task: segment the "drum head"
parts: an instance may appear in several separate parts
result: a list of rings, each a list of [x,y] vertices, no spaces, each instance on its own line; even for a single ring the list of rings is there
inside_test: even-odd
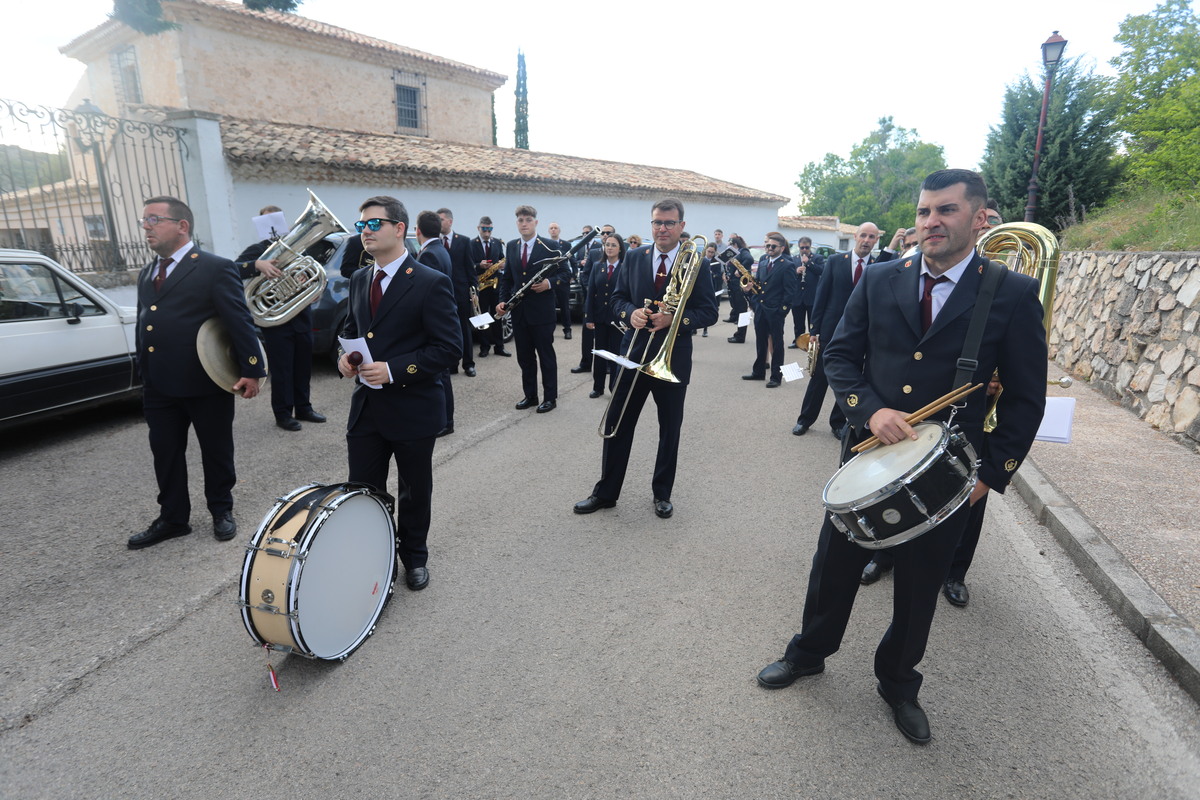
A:
[[[292,592],[302,646],[315,657],[323,659],[343,658],[355,649],[372,631],[386,601],[395,571],[395,544],[392,518],[381,500],[368,492],[348,496],[322,518],[309,538],[305,560]]]
[[[881,489],[913,472],[929,454],[937,450],[945,435],[946,427],[940,423],[921,423],[913,427],[917,435],[917,440],[907,439],[892,445],[879,446],[860,454],[845,464],[830,480],[825,489],[823,500],[827,505],[848,506],[877,495]]]

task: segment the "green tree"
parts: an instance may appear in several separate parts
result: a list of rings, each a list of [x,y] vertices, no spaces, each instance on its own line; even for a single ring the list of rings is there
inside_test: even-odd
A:
[[[528,96],[526,67],[523,53],[519,50],[518,57],[517,75],[515,93],[516,97],[515,110],[515,148],[529,150],[528,129]]]
[[[920,142],[916,131],[895,126],[890,116],[879,119],[879,127],[853,148],[848,159],[829,152],[821,162],[810,162],[802,171],[796,184],[801,192],[800,212],[811,215],[835,215],[847,222],[873,221],[886,232],[913,225],[920,183],[928,173],[946,167],[942,146]]]
[[[1083,69],[1077,61],[1065,60],[1058,65],[1050,93],[1038,179],[1036,222],[1052,229],[1062,229],[1108,199],[1119,181],[1120,169],[1114,158],[1117,134],[1113,122],[1112,111],[1114,100],[1109,81]],[[981,169],[992,197],[997,200],[1005,221],[1024,220],[1045,79],[1036,83],[1028,75],[1006,88],[1001,123],[990,130]]]
[[[1111,61],[1121,75],[1116,81],[1118,124],[1127,135],[1127,162],[1131,178],[1174,190],[1194,190],[1200,187],[1200,21],[1188,0],[1166,0],[1148,14],[1125,17],[1114,40],[1126,49]]]
[[[161,0],[115,0],[111,17],[146,35],[151,35],[179,28],[178,24],[163,19]],[[276,10],[284,12],[294,12],[302,0],[243,0],[245,6],[254,11]]]

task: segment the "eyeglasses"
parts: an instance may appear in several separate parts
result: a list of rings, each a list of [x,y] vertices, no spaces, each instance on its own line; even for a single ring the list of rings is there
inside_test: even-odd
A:
[[[384,222],[388,222],[394,224],[398,224],[398,220],[383,218],[371,218],[373,219],[356,221],[354,225],[357,232],[362,233],[365,227],[375,233],[380,230]]]
[[[996,226],[1002,224],[1002,220],[998,217],[987,217],[987,223],[992,226]]]
[[[651,227],[656,229],[661,228],[672,229],[676,226],[682,224],[683,220],[651,220]]]
[[[143,226],[154,227],[161,221],[167,220],[179,222],[183,219],[156,215],[149,215],[138,220],[139,225]]]
[[[491,232],[493,231],[493,227],[489,226],[482,226],[478,229],[483,232]]]
[[[800,250],[804,250],[806,251],[811,250],[811,246],[801,245],[797,248]]]

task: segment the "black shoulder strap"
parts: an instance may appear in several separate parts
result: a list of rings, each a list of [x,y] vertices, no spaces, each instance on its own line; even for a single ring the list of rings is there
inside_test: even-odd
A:
[[[983,258],[983,276],[961,355],[957,363],[957,371],[951,389],[958,388],[971,381],[978,367],[977,357],[987,319],[999,282],[1008,268],[1003,264]]]

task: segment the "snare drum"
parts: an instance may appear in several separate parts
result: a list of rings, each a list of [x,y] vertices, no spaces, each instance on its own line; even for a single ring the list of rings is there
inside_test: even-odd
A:
[[[275,650],[326,660],[344,660],[370,636],[386,602],[394,589],[396,550],[391,498],[363,484],[313,485],[298,488],[277,502],[264,518],[246,550],[239,597],[244,625],[254,640]]]
[[[966,501],[976,484],[978,463],[975,451],[962,433],[939,422],[924,422],[914,426],[917,438],[867,450],[844,464],[827,483],[822,498],[834,526],[856,544],[869,549],[887,548],[912,540],[936,526],[952,514]]]

